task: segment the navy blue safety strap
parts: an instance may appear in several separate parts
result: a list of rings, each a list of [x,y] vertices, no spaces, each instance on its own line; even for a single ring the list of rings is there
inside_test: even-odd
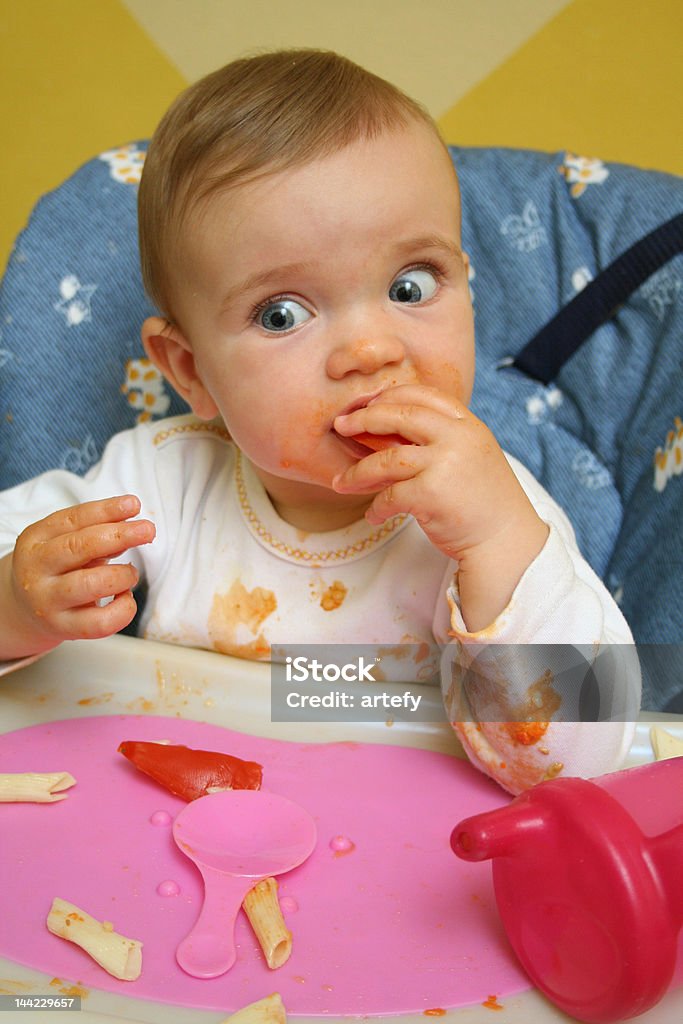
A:
[[[612,317],[615,312],[642,283],[675,255],[683,250],[683,212],[657,228],[634,244],[590,282],[539,331],[516,356],[502,361],[498,367],[513,366],[529,376],[545,384],[554,379],[563,365],[598,327]]]

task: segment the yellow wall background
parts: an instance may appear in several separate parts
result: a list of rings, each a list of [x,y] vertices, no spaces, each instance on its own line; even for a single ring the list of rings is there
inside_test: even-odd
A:
[[[438,121],[448,141],[468,145],[504,145],[554,150],[566,148],[584,154],[683,174],[679,103],[683,90],[683,4],[678,0],[440,0],[199,0],[0,0],[0,116],[4,149],[0,178],[0,268],[37,198],[90,157],[121,142],[149,136],[166,106],[184,85],[234,57],[262,48],[304,45],[336,49],[390,79],[425,103]]]

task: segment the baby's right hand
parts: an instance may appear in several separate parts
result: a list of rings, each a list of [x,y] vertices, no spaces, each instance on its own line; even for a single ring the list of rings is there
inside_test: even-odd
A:
[[[58,511],[26,528],[18,538],[13,554],[0,561],[0,659],[45,652],[67,639],[92,639],[108,636],[125,627],[135,616],[136,604],[132,591],[138,580],[137,569],[131,564],[109,564],[109,560],[129,549],[151,542],[156,534],[154,524],[147,520],[127,521],[140,512],[140,500],[132,494],[85,503]],[[97,602],[112,595],[114,599],[102,606]]]

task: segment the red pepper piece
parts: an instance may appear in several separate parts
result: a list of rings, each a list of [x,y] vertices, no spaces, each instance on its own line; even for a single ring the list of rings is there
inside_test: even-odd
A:
[[[411,442],[405,439],[402,435],[398,434],[377,435],[363,432],[357,435],[353,435],[353,439],[373,451],[379,451],[394,446],[411,444]]]
[[[255,762],[245,761],[225,753],[192,749],[182,745],[171,745],[142,741],[123,741],[117,750],[133,763],[137,768],[174,794],[186,800],[191,801],[207,794],[209,790],[244,789],[258,790],[262,781],[262,766]]]

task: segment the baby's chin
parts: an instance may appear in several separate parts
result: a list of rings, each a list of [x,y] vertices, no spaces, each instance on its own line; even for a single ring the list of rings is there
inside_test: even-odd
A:
[[[333,487],[334,477],[347,466],[330,468],[319,474],[313,474],[308,467],[291,464],[286,466],[269,463],[262,465],[250,460],[256,475],[262,484],[274,508],[285,521],[308,532],[326,532],[347,526],[362,518],[372,500],[372,496],[354,494],[340,494]]]
[[[325,438],[322,443],[304,448],[287,447],[265,456],[255,451],[253,458],[247,451],[243,451],[261,477],[298,487],[304,492],[309,489],[312,499],[334,504],[345,504],[350,496],[337,493],[334,486],[335,479],[359,461],[359,455],[354,455],[340,446],[328,443]],[[366,448],[364,454],[371,454]]]

